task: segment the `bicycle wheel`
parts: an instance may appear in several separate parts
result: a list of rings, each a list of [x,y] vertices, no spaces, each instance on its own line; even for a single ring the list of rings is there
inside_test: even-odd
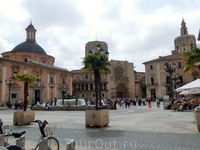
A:
[[[48,137],[48,150],[59,150],[60,148],[60,146],[58,140],[54,137]]]

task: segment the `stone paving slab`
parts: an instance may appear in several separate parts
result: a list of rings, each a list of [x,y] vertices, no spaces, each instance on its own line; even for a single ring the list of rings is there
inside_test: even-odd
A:
[[[108,127],[102,128],[85,128],[85,111],[36,111],[36,119],[44,120],[45,119],[49,122],[49,126],[56,126],[56,131],[53,136],[57,138],[61,145],[61,150],[66,149],[66,139],[76,139],[77,150],[84,150],[88,149],[93,150],[99,149],[106,150],[110,149],[115,150],[119,149],[130,150],[191,150],[200,150],[200,134],[197,129],[194,119],[194,114],[192,111],[184,112],[174,112],[170,110],[163,110],[163,108],[156,108],[155,102],[151,104],[153,108],[147,108],[147,106],[131,106],[131,108],[114,110],[109,110],[110,118],[110,122]],[[40,134],[37,123],[32,125],[22,126],[14,126],[14,131],[19,131],[26,130],[26,149],[32,148]],[[0,117],[4,122],[8,124],[12,124],[13,110],[5,110],[0,112]]]

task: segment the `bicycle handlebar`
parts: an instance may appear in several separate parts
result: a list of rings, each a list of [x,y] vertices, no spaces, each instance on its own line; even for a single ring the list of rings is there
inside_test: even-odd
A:
[[[36,121],[32,121],[29,123],[33,122],[37,122],[39,126],[40,131],[44,138],[45,137],[46,137],[44,130],[45,126],[49,123],[45,120],[43,122],[40,120],[34,120]]]

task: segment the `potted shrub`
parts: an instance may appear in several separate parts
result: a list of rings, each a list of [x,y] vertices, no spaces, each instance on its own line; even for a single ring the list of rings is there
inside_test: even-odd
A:
[[[24,84],[24,102],[23,111],[15,111],[14,114],[13,120],[14,124],[18,124],[19,123],[25,125],[23,124],[27,124],[31,121],[34,121],[35,119],[35,111],[27,111],[28,101],[27,102],[28,92],[28,86],[33,83],[38,79],[39,79],[39,77],[26,74],[14,74],[15,80],[21,82],[25,83]]]
[[[85,71],[92,71],[94,72],[95,80],[95,87],[96,103],[95,101],[96,106],[96,110],[86,110],[85,113],[85,125],[86,127],[93,126],[98,126],[103,127],[109,123],[109,113],[108,109],[98,109],[98,92],[99,88],[98,83],[100,75],[100,73],[110,73],[110,70],[106,67],[110,65],[110,63],[108,60],[108,59],[107,55],[99,53],[98,55],[90,54],[86,57],[84,59],[82,63],[85,66],[80,70]]]

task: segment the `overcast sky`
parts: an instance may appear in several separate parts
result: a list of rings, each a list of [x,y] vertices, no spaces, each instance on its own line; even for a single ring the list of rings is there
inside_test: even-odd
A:
[[[200,26],[200,0],[112,0],[1,0],[0,5],[0,53],[10,51],[16,46],[26,40],[26,34],[25,29],[30,23],[30,19],[32,19],[32,23],[37,31],[36,34],[36,42],[45,50],[47,54],[55,57],[55,66],[66,68],[71,71],[72,70],[80,69],[82,66],[82,59],[85,54],[85,44],[90,41],[103,41],[108,44],[109,60],[126,60],[133,63],[136,71],[143,72],[146,70],[142,63],[159,57],[160,56],[170,55],[172,50],[174,49],[174,38],[180,35],[180,30],[182,18],[184,17],[189,34],[193,34],[197,38]]]

